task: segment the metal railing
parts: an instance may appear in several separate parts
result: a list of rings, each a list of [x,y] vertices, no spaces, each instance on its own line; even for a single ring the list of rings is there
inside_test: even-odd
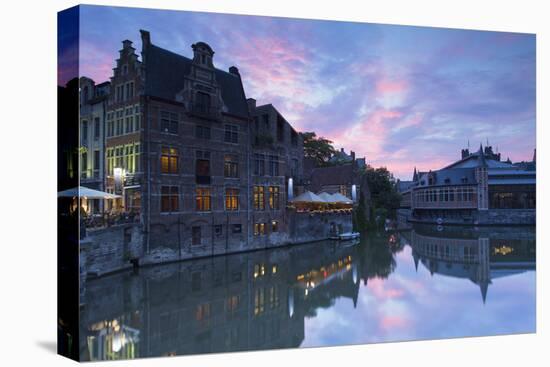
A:
[[[106,212],[102,213],[98,213],[86,215],[83,219],[86,229],[103,228],[121,224],[135,223],[139,223],[140,219],[140,216],[138,212],[129,212],[113,213]]]

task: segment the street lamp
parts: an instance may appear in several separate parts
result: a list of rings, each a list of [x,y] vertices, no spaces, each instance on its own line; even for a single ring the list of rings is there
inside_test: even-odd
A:
[[[294,191],[293,190],[293,178],[289,178],[288,181],[288,201],[292,200],[293,198]]]
[[[115,167],[113,171],[114,177],[115,188],[115,192],[116,194],[120,194],[122,192],[123,182],[125,174],[125,170],[124,169],[119,167]]]

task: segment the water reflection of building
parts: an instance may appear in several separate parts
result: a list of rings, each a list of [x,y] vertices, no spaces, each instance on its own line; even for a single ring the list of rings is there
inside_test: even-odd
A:
[[[199,260],[142,269],[139,274],[119,274],[89,282],[86,294],[86,306],[81,319],[81,357],[85,360],[119,359],[152,356],[174,355],[298,347],[304,339],[304,317],[315,314],[318,308],[328,307],[339,297],[349,298],[356,304],[359,286],[359,277],[356,259],[356,247],[342,247],[336,244],[317,244],[287,249],[265,251]]]
[[[439,231],[427,226],[415,226],[411,233],[401,235],[411,244],[416,270],[421,262],[430,272],[452,277],[468,279],[479,286],[483,300],[485,304],[488,288],[493,279],[516,274],[529,270],[535,270],[535,233],[534,228],[511,232],[506,230],[484,230],[480,232],[472,228],[468,230],[460,229],[443,229]]]

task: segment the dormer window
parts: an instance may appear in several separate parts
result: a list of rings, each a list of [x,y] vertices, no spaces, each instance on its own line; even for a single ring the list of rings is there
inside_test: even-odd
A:
[[[208,113],[210,110],[210,95],[206,93],[202,92],[197,92],[196,97],[196,108],[199,112]]]
[[[192,47],[194,54],[194,62],[203,65],[211,65],[212,59],[214,52],[209,45],[203,42],[199,42],[197,43],[192,45]]]

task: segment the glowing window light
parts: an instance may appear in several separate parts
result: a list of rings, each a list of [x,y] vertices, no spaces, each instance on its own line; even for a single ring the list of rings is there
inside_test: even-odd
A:
[[[497,255],[499,254],[505,256],[514,251],[515,250],[511,247],[503,245],[503,246],[494,248],[494,254]]]

